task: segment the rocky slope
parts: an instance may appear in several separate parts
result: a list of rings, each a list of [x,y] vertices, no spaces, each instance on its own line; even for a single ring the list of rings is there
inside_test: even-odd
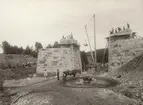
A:
[[[121,82],[132,82],[132,83],[137,85],[138,83],[138,86],[141,80],[142,82],[143,78],[142,75],[143,77],[143,53],[141,54],[140,55],[136,57],[132,60],[126,64],[122,66],[122,67],[118,69],[118,75],[119,75],[122,77],[119,79],[123,81]]]

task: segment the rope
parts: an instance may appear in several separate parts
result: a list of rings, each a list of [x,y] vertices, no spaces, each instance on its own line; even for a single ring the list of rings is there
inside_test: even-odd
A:
[[[85,25],[85,30],[87,37],[90,49],[91,53],[91,56],[94,63],[94,59],[91,46],[90,43],[89,37],[86,26]]]
[[[94,63],[94,59],[92,50],[90,42],[89,37],[87,30],[87,24],[88,26],[91,21],[92,21],[93,17],[93,15],[89,20],[85,26],[85,29],[88,41],[89,47],[90,47],[91,55],[93,61]]]
[[[93,18],[93,16],[92,16],[87,23],[86,27],[88,24],[89,26],[89,24]]]

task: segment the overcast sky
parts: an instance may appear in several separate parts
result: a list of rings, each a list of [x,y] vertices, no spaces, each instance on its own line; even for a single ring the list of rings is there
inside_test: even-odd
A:
[[[104,48],[106,42],[105,37],[109,36],[109,31],[112,27],[115,28],[119,26],[121,27],[128,22],[130,25],[133,31],[137,31],[138,35],[143,36],[143,0],[0,0],[0,43],[5,40],[14,45],[22,46],[24,47],[28,45],[33,46],[36,41],[41,42],[45,47],[49,44],[53,44],[55,41],[59,41],[63,35],[67,35],[72,32],[74,37],[80,42],[81,46],[81,50],[89,50],[89,47],[85,48],[83,45],[83,43],[87,42],[87,38],[85,34],[84,26],[89,22],[88,27],[88,31],[90,38],[93,47],[93,20],[89,21],[94,13],[96,14],[96,26],[97,44],[97,48]]]

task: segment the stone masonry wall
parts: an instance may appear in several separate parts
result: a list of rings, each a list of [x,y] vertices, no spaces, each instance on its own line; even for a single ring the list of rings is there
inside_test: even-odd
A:
[[[137,56],[143,52],[143,38],[136,38],[132,39],[124,40],[119,40],[114,42],[110,42],[109,47],[110,47],[109,54],[109,72],[115,74],[119,73],[118,72],[117,69],[131,60],[136,56]]]
[[[60,73],[61,76],[62,74],[62,72],[66,70],[81,69],[82,67],[81,68],[81,63],[80,54],[78,49],[76,50],[77,49],[67,48],[47,48],[49,49],[41,50],[39,51],[37,65],[37,73],[39,74],[43,74],[45,69],[48,71],[46,72],[52,73],[56,73],[57,69],[59,69]]]

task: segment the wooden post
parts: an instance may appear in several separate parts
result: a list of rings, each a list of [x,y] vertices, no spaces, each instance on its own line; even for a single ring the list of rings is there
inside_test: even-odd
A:
[[[59,69],[57,69],[57,80],[59,80]]]
[[[86,26],[85,25],[85,29],[88,41],[90,49],[92,59],[93,63],[95,62],[94,59],[92,49],[90,43],[89,36],[88,35]]]
[[[95,54],[94,61],[95,71],[97,69],[96,65],[97,66],[96,64],[97,62],[96,49],[96,35],[95,22],[95,13],[93,16],[93,20],[94,24],[93,22],[94,26],[94,47],[95,53],[94,51]]]

